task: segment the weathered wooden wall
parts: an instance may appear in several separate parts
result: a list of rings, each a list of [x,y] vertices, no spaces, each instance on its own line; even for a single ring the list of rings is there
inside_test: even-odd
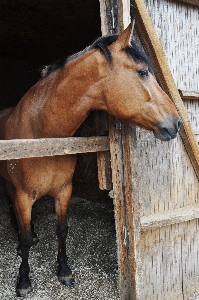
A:
[[[198,160],[192,157],[198,156],[198,147],[193,134],[189,129],[175,140],[168,143],[164,143],[155,139],[153,134],[136,127],[131,128],[121,123],[117,120],[111,120],[110,131],[110,147],[117,236],[118,241],[119,281],[121,299],[146,300],[185,300],[199,287],[199,237],[197,233],[198,229],[199,205]],[[187,117],[186,109],[195,134],[199,133],[197,120],[199,71],[198,70],[198,48],[199,40],[197,35],[198,13],[198,7],[194,7],[176,0],[132,0],[135,10],[136,22],[142,21],[142,17],[138,11],[138,3],[145,3],[157,35],[160,40],[168,65],[161,56],[162,52],[152,31],[145,27],[149,26],[145,19],[139,27],[138,35],[143,43],[146,50],[153,46],[152,55],[154,60],[158,78],[173,100],[177,95],[176,103],[180,106],[180,112],[184,113],[186,122],[185,127],[189,127],[189,121]],[[118,1],[119,5],[118,27],[120,31],[124,26],[124,20],[128,23],[130,15],[130,8],[129,1]],[[101,4],[104,12],[106,7],[112,5],[116,2],[103,0]],[[185,111],[177,90],[179,89],[185,104]],[[107,26],[106,18],[104,18],[103,29]],[[143,32],[149,30],[151,37]],[[190,131],[190,140],[186,141],[187,136]],[[156,48],[158,53],[153,53]],[[171,68],[171,74],[167,66]],[[168,69],[164,72],[164,66]],[[174,82],[171,77],[173,74]]]
[[[137,128],[136,131],[137,143],[136,154],[134,158],[135,163],[132,167],[137,169],[138,178],[133,178],[133,180],[138,180],[138,188],[140,223],[141,230],[139,243],[141,256],[140,262],[141,274],[143,274],[141,281],[143,286],[137,299],[187,299],[199,286],[199,274],[198,267],[199,251],[198,220],[194,218],[199,217],[199,183],[180,137],[173,141],[168,143],[163,143],[157,140],[145,131]]]
[[[184,92],[199,92],[199,42],[198,35],[199,13],[199,7],[189,5],[179,1],[167,0],[145,0],[147,8],[161,43],[168,63],[177,87]]]
[[[129,228],[134,231],[134,242],[136,270],[134,276],[136,293],[131,295],[130,299],[162,300],[170,299],[174,300],[187,299],[199,286],[199,242],[198,227],[199,207],[199,183],[193,167],[180,137],[168,143],[164,143],[155,139],[152,134],[139,128],[133,128],[130,134],[131,169],[133,170],[131,178],[134,203],[138,209],[133,213],[138,215],[136,223],[129,224]],[[184,104],[187,110],[194,133],[199,134],[198,108],[199,58],[198,47],[199,43],[198,30],[199,12],[198,8],[177,1],[163,0],[144,0],[157,34],[160,40],[173,77],[178,89],[185,95]]]

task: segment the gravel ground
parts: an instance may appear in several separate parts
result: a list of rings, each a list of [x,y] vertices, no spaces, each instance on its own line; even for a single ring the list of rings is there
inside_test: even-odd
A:
[[[95,204],[79,198],[72,198],[69,210],[69,233],[67,241],[68,248],[67,253],[69,257],[69,264],[73,271],[75,279],[75,283],[73,288],[68,288],[59,283],[56,275],[57,269],[56,257],[57,255],[57,239],[55,233],[55,225],[54,202],[52,198],[46,196],[36,203],[33,209],[33,217],[36,231],[40,240],[39,243],[31,248],[29,261],[31,270],[30,277],[32,282],[33,292],[25,299],[38,300],[62,299],[73,300],[77,299],[82,300],[119,300],[117,285],[117,256],[115,230],[113,208],[111,204]],[[0,184],[1,205],[0,208],[0,300],[12,300],[19,299],[16,295],[15,289],[17,276],[21,258],[16,256],[17,240],[17,235],[10,223],[9,207],[6,196],[3,189]],[[199,300],[199,292],[197,292],[187,300]]]
[[[73,288],[69,288],[62,285],[58,280],[56,275],[57,269],[56,257],[57,255],[57,239],[55,233],[55,226],[54,203],[50,197],[45,197],[36,203],[33,209],[33,217],[36,231],[40,240],[39,243],[31,248],[29,261],[31,270],[30,277],[32,282],[33,292],[26,299],[36,300],[45,299],[62,299],[73,300],[77,299],[88,300],[93,299],[114,300],[119,299],[117,287],[117,260],[114,223],[113,206],[110,204],[95,204],[79,198],[72,198],[69,210],[69,235],[67,241],[68,248],[67,252],[69,259],[69,264],[73,271],[75,279],[75,283]],[[5,195],[1,198],[0,217],[0,299],[3,300],[19,299],[16,295],[15,289],[17,276],[21,258],[16,256],[17,241],[17,237],[16,233],[10,224],[9,215],[9,207]]]

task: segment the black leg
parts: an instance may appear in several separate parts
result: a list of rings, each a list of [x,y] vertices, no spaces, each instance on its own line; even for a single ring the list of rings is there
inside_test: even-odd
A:
[[[57,226],[57,231],[56,231],[58,238],[58,253],[57,260],[59,264],[58,278],[61,283],[67,286],[71,286],[73,282],[72,273],[72,272],[67,263],[68,259],[66,255],[66,240],[68,229],[68,227],[66,226],[62,226],[61,224]]]
[[[19,274],[17,286],[17,295],[21,297],[27,296],[32,290],[31,281],[30,283],[29,274],[30,270],[28,262],[29,254],[30,247],[31,247],[33,243],[33,239],[31,230],[31,226],[27,226],[27,229],[25,233],[23,230],[22,234],[20,231],[19,238],[19,247],[20,251],[17,253],[21,256],[22,260],[19,270]]]
[[[59,193],[59,196],[55,198],[55,203],[57,222],[57,228],[56,232],[58,239],[58,253],[57,260],[59,264],[58,278],[61,283],[67,286],[72,286],[73,283],[72,272],[67,263],[68,259],[66,255],[66,240],[68,231],[67,218],[67,211],[72,191],[72,184],[69,184],[63,188],[61,193]]]
[[[28,264],[29,252],[30,248],[33,244],[33,237],[31,225],[31,217],[32,203],[31,199],[29,199],[28,195],[22,192],[18,191],[17,193],[16,191],[16,196],[14,204],[15,208],[15,211],[17,219],[19,231],[19,241],[18,254],[21,256],[22,260],[19,270],[19,275],[16,289],[17,291],[17,295],[21,297],[27,296],[32,290],[31,282],[29,276],[30,269]]]

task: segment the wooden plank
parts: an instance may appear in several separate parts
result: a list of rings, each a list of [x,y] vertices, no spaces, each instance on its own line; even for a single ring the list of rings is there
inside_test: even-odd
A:
[[[111,162],[113,186],[113,190],[114,208],[118,250],[118,262],[119,280],[118,280],[120,295],[120,299],[132,300],[136,299],[136,282],[135,277],[137,273],[136,265],[134,257],[134,229],[132,228],[134,217],[133,210],[132,205],[133,207],[132,195],[133,195],[131,187],[131,178],[129,178],[131,165],[130,161],[131,161],[129,149],[129,135],[126,134],[129,128],[125,126],[122,122],[115,118],[110,117],[110,144]],[[134,209],[137,209],[136,205]]]
[[[131,146],[131,127],[123,124],[119,119],[110,117],[109,137],[110,141],[111,166],[112,170],[113,193],[114,199],[114,208],[118,250],[118,270],[119,278],[118,282],[120,295],[120,299],[131,300],[137,299],[137,289],[139,289],[139,277],[141,280],[138,258],[140,255],[137,242],[139,238],[140,227],[138,226],[139,220],[139,214],[133,214],[134,210],[138,210],[138,203],[136,179],[132,184],[131,177],[131,173],[136,173],[136,169],[133,169],[134,163],[132,163],[132,154],[135,148]],[[130,0],[122,0],[117,2],[118,6],[118,20],[115,21],[118,25],[118,31],[121,32],[130,22]]]
[[[191,91],[183,90],[179,90],[179,92],[182,97],[186,97],[190,99],[191,98],[199,99],[199,91]]]
[[[178,138],[169,143],[171,146],[165,148],[165,143],[160,147],[156,141],[151,141],[151,146],[154,142],[154,147],[148,148],[143,147],[143,151],[148,153],[147,160],[140,163],[138,183],[140,187],[139,191],[140,210],[134,212],[142,215],[140,219],[142,232],[140,241],[143,269],[142,287],[143,291],[142,295],[138,295],[138,299],[157,299],[161,300],[170,299],[187,299],[198,287],[198,236],[197,232],[198,216],[198,182],[186,153],[179,147],[182,142],[185,143],[187,138],[182,139]],[[157,38],[155,32],[150,30],[150,25],[147,21],[145,16],[141,15],[144,21],[140,21],[140,17],[136,19],[136,24],[140,27],[139,38],[141,35],[144,46],[153,60],[158,76],[163,87],[169,95],[174,94],[174,84],[170,85],[167,83],[173,78],[166,68],[165,70],[160,70],[163,65],[160,57],[165,55],[160,51],[156,53],[152,44],[153,39]],[[163,28],[165,23],[170,20],[170,16],[166,9],[162,16],[159,9],[155,10],[161,6],[161,0],[157,1],[145,1],[148,5],[148,9],[153,16],[153,21],[158,31],[161,25]],[[162,5],[170,10],[173,16],[177,7],[182,7],[190,18],[191,12],[195,9],[186,5],[180,5],[174,1],[162,1]],[[173,41],[177,49],[175,35],[168,35],[165,30],[161,45],[170,47]],[[193,113],[188,112],[190,122],[193,122],[194,107],[197,107],[197,101],[191,101]],[[153,158],[153,168],[145,175],[150,158]],[[162,156],[155,153],[156,147],[161,148]],[[168,157],[166,167],[162,159],[163,155]],[[143,173],[147,180],[144,185],[142,179]],[[149,213],[143,214],[143,208],[150,211]],[[158,195],[157,191],[161,189],[160,185],[162,185],[162,193]],[[144,34],[148,30],[150,31],[150,35]],[[143,198],[142,189],[146,190]],[[138,0],[138,5],[144,1],[140,0]],[[173,51],[174,59],[177,52]],[[189,35],[185,29],[183,33]],[[170,168],[171,172],[164,171]],[[172,185],[166,185],[170,181]],[[178,23],[176,21],[175,26],[177,27]],[[174,26],[171,25],[171,32]],[[188,65],[193,66],[193,62]],[[178,64],[174,65],[178,69]],[[156,55],[160,56],[157,60]],[[176,97],[178,102],[179,96]],[[165,81],[167,85],[165,89]],[[139,159],[143,159],[138,155]]]
[[[112,180],[111,171],[110,156],[110,152],[97,152],[97,158],[98,174],[99,188],[102,190],[112,190]],[[96,114],[95,118],[96,130],[97,135],[108,135],[109,126],[108,123],[108,114],[105,112],[101,111],[97,111]],[[106,35],[110,33],[108,23],[109,23],[108,18],[107,9],[110,5],[108,0],[100,0],[100,7],[101,27],[102,35]]]
[[[182,240],[182,249],[181,253],[182,257],[182,274],[183,278],[182,285],[184,300],[190,299],[199,299],[195,297],[193,297],[194,292],[198,291],[199,287],[199,267],[198,269],[199,261],[199,248],[198,221],[197,219],[187,222],[185,222],[184,225],[183,232],[180,233]],[[182,224],[183,226],[183,223],[179,223]],[[179,237],[179,232],[178,235]]]
[[[147,51],[152,60],[159,80],[163,88],[173,101],[176,107],[183,122],[183,125],[180,131],[180,135],[182,139],[184,144],[197,176],[199,179],[199,148],[190,124],[189,118],[185,109],[181,98],[172,76],[167,62],[160,42],[158,38],[145,5],[144,0],[133,0],[132,3],[134,4],[135,10],[134,14],[136,15],[136,29],[141,40],[143,46]]]
[[[193,132],[194,132],[197,142],[199,142],[199,121],[198,123],[199,117],[199,98],[187,97],[182,97],[183,101],[184,104],[190,119],[191,124]]]
[[[102,35],[107,35],[108,33],[108,25],[107,10],[107,6],[106,2],[108,1],[104,0],[99,0],[100,4],[100,9],[101,25],[101,29]]]
[[[135,299],[135,290],[136,292],[134,276],[135,270],[134,255],[130,255],[130,249],[133,249],[133,240],[130,246],[129,237],[129,227],[127,217],[127,206],[126,199],[127,190],[131,196],[132,194],[129,190],[131,184],[125,175],[129,170],[126,165],[130,166],[129,161],[129,156],[127,155],[124,163],[124,151],[128,152],[128,146],[124,141],[123,133],[124,129],[122,122],[115,118],[109,116],[109,136],[110,144],[111,164],[112,174],[114,207],[116,230],[118,253],[118,270],[119,278],[118,282],[120,295],[120,299]],[[128,0],[115,1],[107,0],[100,0],[101,10],[107,15],[102,17],[103,27],[103,34],[106,34],[121,31],[130,23],[130,1]],[[118,6],[118,15],[112,15],[112,19],[108,20],[108,12],[113,12]],[[131,232],[131,236],[135,235],[132,228]],[[129,210],[132,211],[131,207],[132,203],[130,203]],[[130,264],[130,259],[132,260]]]
[[[144,0],[154,26],[156,32],[163,48],[166,59],[176,85],[180,90],[190,92],[195,91],[199,91],[199,71],[198,73],[199,63],[198,59],[199,55],[199,50],[198,46],[199,40],[198,32],[199,16],[199,7],[190,6],[175,0]]]
[[[142,280],[141,295],[137,296],[139,300],[185,300],[182,289],[183,276],[182,263],[182,240],[184,227],[184,223],[180,223],[164,227],[149,231],[142,232],[140,243],[140,250],[142,258]]]
[[[108,137],[99,137],[70,137],[66,138],[26,139],[4,140],[0,140],[0,160],[17,159],[21,158],[49,156],[70,154],[91,152],[104,151],[109,150],[109,146]]]
[[[183,101],[184,100],[194,100],[198,101],[199,99],[199,91],[193,91],[179,90],[180,95]]]
[[[141,228],[142,231],[153,230],[159,227],[167,226],[173,224],[189,221],[194,219],[199,218],[199,206],[194,205],[196,206],[186,206],[182,208],[167,212],[160,214],[162,213],[158,213],[146,216],[143,216],[140,218]]]
[[[112,190],[112,182],[111,169],[110,160],[111,160],[109,151],[107,151],[99,152],[98,150],[97,155],[97,160],[98,172],[99,188],[102,190]]]
[[[98,174],[99,188],[102,190],[112,190],[112,179],[111,175],[110,156],[110,152],[106,151],[108,152],[102,151],[104,152],[97,152],[97,158]],[[95,116],[96,134],[99,136],[107,136],[108,134],[109,129],[108,120],[108,114],[105,112],[101,111],[97,111],[95,112]]]
[[[176,0],[180,2],[181,2],[195,6],[198,6],[199,8],[199,0]]]

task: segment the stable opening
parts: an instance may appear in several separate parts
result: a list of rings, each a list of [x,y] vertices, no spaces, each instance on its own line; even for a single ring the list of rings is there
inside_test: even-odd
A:
[[[56,263],[52,264],[57,254],[54,246],[57,242],[53,227],[55,222],[53,200],[47,196],[34,205],[33,214],[36,230],[41,241],[37,246],[32,248],[30,256],[33,260],[31,264],[33,285],[35,295],[38,295],[38,289],[44,289],[44,293],[53,299],[57,299],[56,291],[75,300],[80,295],[88,299],[94,295],[99,299],[118,299],[117,284],[117,268],[116,245],[114,218],[112,200],[108,196],[108,191],[102,191],[98,188],[96,153],[79,155],[74,180],[74,188],[73,199],[69,211],[69,221],[76,232],[69,232],[69,241],[72,251],[68,253],[70,265],[74,272],[76,283],[76,292],[69,292],[72,294],[66,294],[66,289],[60,285],[56,277]],[[14,0],[9,2],[1,0],[0,7],[0,90],[0,109],[16,105],[26,91],[40,79],[40,69],[60,58],[66,57],[85,48],[101,35],[100,9],[98,0],[74,1],[45,1],[33,2],[22,0],[18,1]],[[16,258],[17,236],[9,225],[9,208],[3,188],[1,188],[3,203],[0,215],[0,227],[1,237],[7,238],[7,250],[1,247],[4,259],[0,261],[1,265],[8,269],[7,276],[8,287],[5,289],[5,281],[0,281],[0,285],[4,283],[5,296],[15,296],[13,287],[16,283],[17,271],[20,258]],[[91,114],[78,131],[79,136],[86,136],[95,135],[94,120],[94,114]],[[49,283],[52,277],[52,290],[47,286],[43,286],[49,275]],[[51,253],[44,262],[44,248]],[[41,272],[43,277],[37,282],[38,277]],[[88,261],[83,257],[87,251]],[[47,270],[41,271],[43,264]],[[9,253],[5,259],[4,253]],[[9,272],[11,264],[13,271]],[[44,230],[40,234],[40,228]],[[13,276],[12,281],[9,276]],[[94,235],[89,236],[90,232]]]
[[[0,3],[1,13],[0,48],[0,109],[15,106],[27,90],[37,82],[41,77],[40,72],[43,67],[61,58],[64,58],[85,48],[101,35],[101,26],[99,0],[91,1],[61,1],[57,2],[53,1],[42,1],[38,3],[32,3],[25,1],[12,1],[8,3],[4,1]],[[78,196],[82,196],[91,201],[109,201],[108,192],[99,190],[98,186],[96,157],[96,153],[89,153],[85,155],[79,155],[78,161],[74,178],[74,193]],[[96,134],[94,123],[94,113],[91,114],[79,129],[76,135],[81,136],[91,136]]]

